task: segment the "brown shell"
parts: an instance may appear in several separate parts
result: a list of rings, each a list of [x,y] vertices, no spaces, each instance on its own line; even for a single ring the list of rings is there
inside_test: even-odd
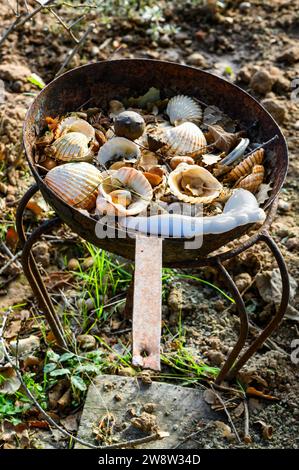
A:
[[[250,174],[250,173],[252,169],[255,165],[259,165],[263,162],[264,154],[264,149],[262,148],[256,151],[250,155],[244,160],[241,162],[235,167],[234,167],[228,175],[228,179],[231,180],[237,181],[238,179]]]
[[[252,173],[244,178],[238,181],[234,187],[237,188],[242,188],[254,193],[257,191],[263,181],[264,177],[264,169],[263,165],[255,165],[252,170]]]
[[[176,157],[172,157],[170,161],[170,167],[174,170],[180,163],[184,163],[192,165],[194,165],[194,160],[192,157],[188,156],[174,156]]]

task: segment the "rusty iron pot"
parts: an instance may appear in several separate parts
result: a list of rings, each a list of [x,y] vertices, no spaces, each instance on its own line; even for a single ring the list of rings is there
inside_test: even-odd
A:
[[[34,141],[46,126],[45,117],[61,115],[76,110],[85,105],[89,107],[106,105],[109,100],[144,94],[151,86],[172,94],[178,93],[191,95],[208,104],[217,106],[232,118],[238,120],[243,127],[249,129],[249,136],[259,142],[264,142],[277,135],[277,139],[268,150],[266,162],[266,182],[271,182],[273,187],[269,198],[264,205],[264,209],[269,209],[283,184],[287,172],[288,158],[286,142],[277,124],[268,112],[252,97],[240,88],[217,76],[192,67],[161,61],[141,59],[122,59],[89,64],[72,70],[55,79],[40,92],[28,111],[24,125],[23,139],[28,163],[35,179],[45,199],[68,226],[86,240],[99,247],[127,258],[134,259],[135,240],[131,237],[119,238],[98,238],[95,232],[96,220],[64,202],[50,189],[45,184],[34,163]],[[163,263],[171,265],[172,262],[193,260],[205,256],[247,232],[253,225],[249,224],[219,235],[205,235],[200,249],[184,249],[184,239],[166,238],[163,243]]]

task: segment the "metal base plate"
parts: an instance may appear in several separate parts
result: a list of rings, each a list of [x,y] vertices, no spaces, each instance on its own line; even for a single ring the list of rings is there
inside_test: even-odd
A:
[[[136,378],[104,375],[96,378],[89,388],[78,433],[78,437],[88,442],[96,443],[93,431],[109,412],[110,420],[114,422],[113,430],[109,440],[111,444],[119,442],[129,441],[142,438],[152,433],[151,431],[145,432],[138,429],[132,425],[131,420],[139,416],[145,411],[149,412],[162,432],[168,432],[169,436],[133,447],[147,449],[171,449],[180,444],[186,436],[196,430],[196,426],[201,420],[204,424],[207,420],[215,420],[221,418],[220,414],[212,411],[210,407],[203,399],[201,390],[155,382],[148,384]],[[190,440],[181,444],[180,448],[198,448],[198,444]],[[77,443],[75,448],[86,448]],[[99,441],[99,445],[105,445],[105,443]]]

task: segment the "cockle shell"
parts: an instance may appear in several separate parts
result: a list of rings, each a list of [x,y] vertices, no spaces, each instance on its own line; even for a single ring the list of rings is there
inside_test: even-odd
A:
[[[202,154],[205,150],[207,143],[204,135],[200,129],[194,123],[186,122],[176,127],[162,129],[161,134],[161,140],[165,145],[161,150],[162,153],[167,152],[165,153],[173,155],[190,156],[194,156]]]
[[[57,138],[70,132],[79,132],[85,135],[89,141],[95,139],[95,129],[86,121],[77,117],[73,116],[69,116],[69,117],[62,119],[55,130],[54,134],[56,139]]]
[[[123,217],[118,220],[120,226],[124,227],[128,230],[146,234],[158,235],[166,237],[187,238],[199,237],[203,235],[212,234],[221,234],[250,223],[261,223],[265,220],[266,216],[265,212],[260,208],[254,195],[250,192],[243,189],[237,189],[226,203],[222,214],[208,217],[192,217],[188,215],[174,213],[155,215],[148,217]],[[194,248],[193,241],[190,249]]]
[[[174,170],[179,164],[184,163],[191,165],[195,165],[193,164],[195,163],[193,158],[188,156],[175,156],[177,157],[172,157],[170,161],[170,167]]]
[[[150,184],[143,174],[139,171],[133,168],[128,168],[124,167],[116,171],[109,171],[105,173],[103,181],[99,188],[99,193],[96,204],[98,214],[117,215],[134,215],[138,214],[148,206],[153,197],[153,192]],[[114,196],[116,190],[124,190],[131,193],[131,201],[129,205],[119,203],[115,202]],[[126,201],[128,201],[128,194],[126,197]]]
[[[169,100],[166,110],[166,113],[169,117],[171,123],[176,126],[185,122],[199,122],[202,117],[202,111],[200,105],[194,100],[190,97],[182,95],[177,95]]]
[[[180,200],[191,203],[208,203],[214,200],[219,194],[222,188],[222,186],[218,180],[207,170],[197,165],[190,165],[182,163],[173,171],[169,174],[168,183],[171,193],[175,195]]]
[[[133,142],[125,138],[121,137],[113,137],[100,148],[97,159],[99,164],[104,166],[108,163],[120,159],[125,159],[135,161],[140,157],[140,150],[138,146]]]
[[[57,160],[64,161],[85,161],[91,158],[92,156],[91,152],[88,146],[89,140],[85,135],[79,132],[70,132],[58,138],[49,148],[50,157],[51,156]]]
[[[249,174],[251,171],[254,165],[259,165],[262,163],[264,156],[264,149],[262,148],[256,151],[250,155],[241,162],[236,166],[231,171],[228,175],[228,179],[236,181],[236,180]]]
[[[263,181],[264,177],[264,169],[263,165],[255,165],[252,170],[252,173],[244,178],[237,182],[235,186],[237,188],[242,188],[254,193],[257,191]]]
[[[102,180],[102,173],[94,166],[85,162],[80,162],[76,163],[69,163],[58,166],[49,171],[45,177],[44,181],[58,196],[70,205],[83,209],[92,209],[95,205],[99,185]]]

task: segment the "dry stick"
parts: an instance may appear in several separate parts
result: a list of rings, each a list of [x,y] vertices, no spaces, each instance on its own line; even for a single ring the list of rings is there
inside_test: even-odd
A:
[[[6,271],[6,270],[13,262],[17,260],[17,259],[21,254],[22,253],[21,251],[19,252],[15,255],[2,267],[1,267],[0,271],[0,275],[2,275],[2,273]],[[18,267],[21,267],[21,265],[18,261]]]
[[[68,26],[58,14],[51,8],[47,8],[50,13],[54,16],[61,25],[68,33],[77,45],[80,41],[76,37],[71,29],[72,26]]]
[[[245,396],[244,401],[244,413],[245,417],[244,426],[244,441],[247,442],[247,443],[251,441],[251,438],[249,432],[249,411],[248,406],[247,399]]]
[[[67,57],[58,71],[55,76],[56,77],[60,75],[78,51],[85,41],[87,37],[93,29],[96,26],[92,23],[88,28],[79,41],[68,56]]]
[[[11,259],[16,257],[15,256],[14,254],[13,256],[13,254],[7,246],[2,242],[1,243],[1,247]],[[19,267],[21,267],[21,263],[18,262]],[[18,256],[20,253],[19,251]]]
[[[18,28],[22,27],[25,23],[31,19],[38,13],[56,0],[48,0],[42,5],[40,4],[37,8],[30,13],[26,14],[23,14],[17,17],[11,25],[6,31],[3,35],[0,40],[0,47],[1,47],[3,43],[12,32]]]
[[[214,387],[212,383],[211,385],[211,389],[212,388],[215,394],[222,405],[224,410],[231,425],[234,432],[239,443],[241,443],[241,440],[237,430],[234,424],[230,414],[228,411],[226,406],[223,400],[220,395],[216,392]]]
[[[142,438],[118,443],[106,446],[97,446],[89,443],[79,438],[74,436],[60,426],[45,412],[31,392],[27,387],[23,379],[20,369],[11,359],[8,353],[3,337],[9,312],[8,310],[3,316],[2,326],[0,329],[0,344],[2,344],[3,352],[7,360],[11,366],[15,371],[17,376],[21,383],[28,397],[32,401],[39,411],[45,418],[49,424],[55,427],[63,434],[69,438],[74,440],[79,443],[89,448],[105,450],[120,448],[126,448],[146,443],[154,440],[161,439],[168,436],[168,433],[156,433]],[[16,355],[16,363],[18,363],[18,358]]]

